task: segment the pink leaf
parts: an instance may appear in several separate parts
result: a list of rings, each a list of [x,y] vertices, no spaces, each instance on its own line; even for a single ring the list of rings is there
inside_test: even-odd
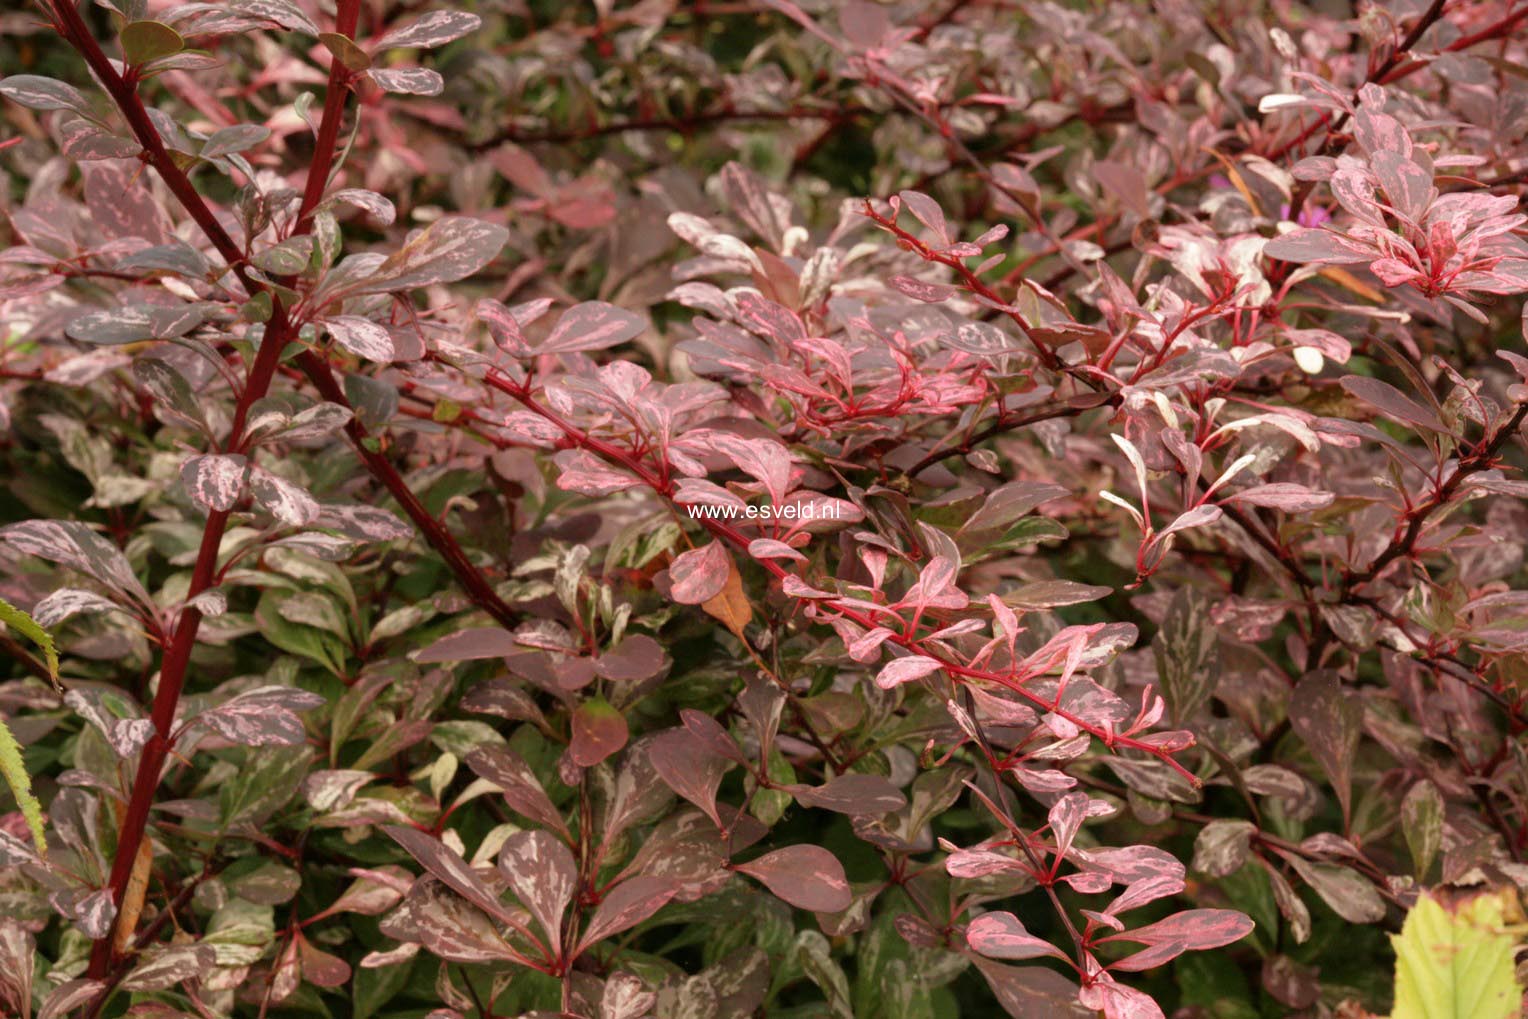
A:
[[[576,305],[563,313],[549,336],[536,350],[541,354],[559,354],[604,349],[617,345],[638,335],[646,328],[646,320],[640,316],[605,302],[590,301]]]
[[[698,605],[710,600],[722,592],[734,568],[727,548],[717,540],[701,548],[688,551],[677,557],[669,567],[669,574],[672,581],[672,598],[682,604]]]
[[[1018,960],[1048,956],[1066,959],[1065,953],[1047,941],[1029,934],[1017,917],[1007,912],[991,912],[975,918],[968,927],[966,933],[967,942],[973,950],[984,956],[991,958]]]
[[[775,851],[748,863],[737,865],[734,869],[757,879],[779,898],[796,907],[817,912],[838,912],[848,908],[852,901],[852,894],[841,863],[833,854],[818,846],[796,845]]]
[[[931,674],[942,667],[940,662],[930,657],[922,655],[912,655],[894,659],[881,669],[875,678],[876,686],[888,690]]]

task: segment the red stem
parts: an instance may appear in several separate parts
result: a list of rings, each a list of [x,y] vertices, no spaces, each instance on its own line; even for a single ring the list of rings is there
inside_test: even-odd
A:
[[[1175,760],[1171,753],[1130,736],[1108,731],[1068,712],[1055,702],[1029,689],[1025,683],[1039,676],[993,672],[956,663],[915,635],[897,633],[887,640],[909,651],[938,660],[941,669],[954,679],[991,683],[1009,689],[1044,711],[1054,713],[1099,739],[1112,750],[1122,748],[1143,752],[1164,762],[1196,787],[1199,779]],[[592,436],[539,403],[525,387],[492,370],[483,381],[515,399],[532,412],[558,427],[570,440],[604,460],[629,471],[659,495],[671,501],[676,484],[659,475],[633,455],[608,442]],[[718,519],[702,518],[696,521],[717,538],[747,554],[750,541],[741,531]],[[834,599],[825,599],[822,604],[844,618],[867,630],[880,626],[874,619]],[[769,558],[753,560],[779,581],[792,574]]]
[[[119,109],[144,151],[142,158],[155,168],[170,190],[227,261],[250,294],[262,289],[243,270],[244,255],[183,171],[173,162],[137,93],[135,78],[118,73],[70,0],[58,0],[52,6],[56,29],[83,57]],[[120,910],[142,843],[163,767],[171,749],[171,732],[202,616],[197,608],[187,605],[175,627],[161,663],[160,680],[150,715],[156,733],[142,749],[128,805],[122,820],[108,884],[114,902]],[[240,450],[245,444],[245,427],[250,407],[268,391],[293,330],[283,303],[278,297],[236,407],[225,449]],[[228,512],[212,511],[207,518],[186,599],[191,600],[216,583],[217,554],[228,522]],[[101,980],[112,967],[117,918],[112,930],[93,944],[87,976]],[[360,0],[340,0],[341,21],[348,19],[353,35]],[[325,119],[336,119],[343,108],[343,96],[338,107],[326,100]],[[333,152],[319,154],[313,168],[328,167]]]

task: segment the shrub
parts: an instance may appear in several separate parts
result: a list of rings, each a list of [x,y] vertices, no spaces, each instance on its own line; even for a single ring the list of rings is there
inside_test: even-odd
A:
[[[696,1016],[1316,1015],[1390,1008],[1393,933],[1406,924],[1397,1017],[1476,978],[1429,968],[1429,936],[1483,944],[1478,1008],[1517,1014],[1503,933],[1526,871],[1523,448],[1528,368],[1517,321],[1527,280],[1525,8],[1503,0],[1410,2],[1339,18],[1325,4],[949,3],[485,4],[468,11],[355,0],[41,2],[42,21],[4,14],[6,247],[0,258],[0,557],[13,679],[0,688],[24,762],[0,746],[18,809],[0,821],[0,999],[8,1015]],[[1450,885],[1486,885],[1456,917]]]

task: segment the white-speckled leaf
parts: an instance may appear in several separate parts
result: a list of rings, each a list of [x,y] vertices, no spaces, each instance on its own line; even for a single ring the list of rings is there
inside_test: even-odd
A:
[[[254,499],[282,523],[292,526],[305,526],[318,518],[320,506],[309,493],[300,487],[259,467],[251,467],[249,478],[250,491]]]
[[[241,454],[206,454],[191,457],[181,466],[181,478],[191,499],[203,508],[226,512],[235,506],[244,493],[247,461]]]
[[[380,324],[359,316],[341,315],[320,320],[335,342],[345,349],[364,359],[381,363],[390,363],[394,358],[396,352],[390,333]]]
[[[495,258],[508,240],[509,233],[504,227],[465,217],[446,217],[432,224],[377,266],[361,287],[366,293],[406,290],[464,279],[476,273]]]
[[[578,878],[577,865],[568,847],[549,832],[538,830],[514,833],[505,843],[498,858],[498,867],[516,897],[527,907],[546,933],[549,945],[560,945],[562,919],[575,892]]]

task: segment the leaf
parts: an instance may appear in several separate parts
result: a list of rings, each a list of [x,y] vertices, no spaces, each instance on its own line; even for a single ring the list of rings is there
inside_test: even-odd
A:
[[[313,522],[319,515],[319,505],[306,490],[291,482],[259,467],[250,466],[248,482],[251,496],[279,522],[288,526],[303,527]]]
[[[122,28],[119,39],[125,61],[129,66],[138,67],[156,59],[178,53],[185,48],[185,41],[179,33],[166,24],[156,21],[133,21]]]
[[[1291,726],[1302,739],[1327,775],[1341,804],[1345,820],[1350,815],[1352,765],[1356,755],[1362,721],[1362,707],[1345,694],[1335,672],[1321,671],[1310,674],[1300,681],[1291,695],[1288,712]]]
[[[647,326],[646,320],[641,316],[605,302],[589,301],[573,306],[561,315],[549,336],[537,349],[538,354],[558,354],[605,349],[620,344],[640,334]]]
[[[887,779],[881,776],[864,774],[846,774],[835,777],[821,787],[790,786],[786,789],[802,804],[817,807],[851,815],[879,815],[902,809],[907,803],[906,797]]]
[[[1401,934],[1390,936],[1396,953],[1395,1002],[1391,1019],[1515,1019],[1520,1013],[1523,995],[1514,966],[1516,938],[1510,931],[1522,911],[1514,891],[1507,887],[1472,894],[1447,906],[1432,893],[1424,891],[1406,918]]]
[[[716,797],[722,778],[731,765],[727,759],[714,753],[695,735],[685,728],[667,730],[657,735],[649,747],[651,763],[662,779],[674,792],[700,808],[720,828],[724,827],[717,808]]]
[[[251,124],[235,124],[215,131],[206,142],[200,154],[202,158],[211,160],[242,152],[262,143],[270,136],[270,129],[263,125]],[[267,251],[281,251],[276,257],[279,262],[291,257],[301,242],[298,238],[294,239]],[[301,257],[301,264],[306,264],[307,254]],[[312,240],[308,239],[307,246],[311,249]]]
[[[1384,900],[1369,880],[1348,867],[1330,863],[1310,862],[1297,855],[1280,853],[1299,875],[1333,911],[1345,920],[1353,924],[1375,923],[1384,919],[1386,911]]]
[[[297,712],[310,710],[326,704],[325,699],[319,695],[288,687],[266,686],[239,695],[200,716],[200,721],[231,742],[251,746],[274,745],[300,745],[306,741],[306,733]]]
[[[148,958],[135,967],[121,983],[123,989],[133,991],[159,991],[167,989],[210,970],[216,963],[216,952],[211,944],[190,944],[170,947]]]
[[[1061,485],[1035,481],[1020,481],[1003,485],[985,496],[977,510],[961,527],[961,533],[979,533],[987,531],[1004,530],[1040,505],[1069,495],[1070,491]]]
[[[22,749],[4,720],[0,718],[0,772],[21,810],[39,856],[46,856],[47,850],[43,813],[41,805],[32,792],[30,778],[25,766]]]
[[[234,454],[208,454],[191,457],[183,463],[180,472],[181,478],[191,499],[202,507],[225,513],[232,510],[244,493],[247,464],[245,456]]]
[[[444,89],[444,80],[436,71],[418,67],[406,67],[404,68],[372,70],[367,73],[375,84],[385,92],[429,96],[439,95]]]
[[[521,963],[523,958],[506,943],[487,915],[447,889],[447,885],[431,876],[416,881],[398,908],[383,921],[381,931],[391,937],[424,945],[436,956],[455,962],[474,963],[513,961]]]
[[[577,957],[589,948],[604,940],[642,923],[669,901],[678,890],[678,885],[665,877],[636,876],[621,883],[605,894],[578,943],[573,956]]]
[[[967,928],[966,941],[972,949],[983,956],[998,959],[1020,960],[1048,956],[1066,959],[1066,954],[1048,941],[1031,935],[1013,914],[1005,912],[990,912],[975,918]]]
[[[668,569],[672,583],[672,598],[682,604],[700,605],[722,595],[734,568],[730,553],[720,541],[713,541],[700,549],[689,550],[676,557]]]
[[[462,857],[442,841],[424,832],[400,826],[384,826],[383,831],[391,837],[433,875],[489,916],[506,923],[518,925],[513,913],[506,907]]]
[[[585,768],[593,767],[621,750],[627,743],[629,731],[625,716],[602,697],[594,697],[579,704],[572,714],[571,729],[570,755],[575,764]]]
[[[992,990],[1000,1006],[1014,1019],[1096,1019],[1097,1011],[1080,1005],[1076,1000],[1078,988],[1075,983],[1055,971],[1036,966],[1010,966],[978,958],[973,961]]]
[[[1215,909],[1195,909],[1181,912],[1144,927],[1099,939],[1100,943],[1124,941],[1145,944],[1149,948],[1110,965],[1111,970],[1133,972],[1158,966],[1188,951],[1200,951],[1222,947],[1239,940],[1251,933],[1255,925],[1249,916],[1233,910]]]
[[[14,630],[34,643],[42,650],[48,678],[55,690],[62,693],[63,688],[59,680],[59,662],[55,644],[49,631],[28,613],[0,599],[0,623]],[[49,600],[44,599],[42,604]]]
[[[733,635],[746,645],[747,639],[744,629],[752,619],[752,606],[742,587],[741,575],[733,558],[729,555],[727,559],[728,575],[720,592],[702,603],[702,609],[709,615],[723,623]]]
[[[319,320],[338,345],[364,359],[380,363],[389,363],[396,359],[396,351],[391,335],[385,327],[369,319],[350,315],[340,315]]]
[[[119,305],[111,310],[90,313],[77,317],[67,325],[66,332],[70,337],[85,343],[112,345],[135,343],[153,339],[174,339],[185,335],[204,323],[206,316],[205,307],[198,305],[153,305],[128,303]]]
[[[1442,797],[1436,785],[1425,779],[1413,785],[1401,803],[1401,817],[1404,836],[1414,864],[1414,873],[1419,882],[1424,881],[1442,845],[1444,806]]]
[[[372,66],[372,58],[368,53],[347,36],[337,33],[325,32],[319,34],[318,38],[321,43],[343,67],[354,73],[364,71]]]
[[[481,20],[477,15],[457,10],[435,10],[405,25],[393,28],[371,44],[377,50],[392,48],[410,48],[427,49],[444,45],[477,30],[481,25]]]
[[[547,944],[559,955],[562,942],[562,919],[575,893],[578,881],[578,866],[567,846],[546,831],[524,831],[510,835],[499,855],[498,868],[515,896],[529,909],[547,935]]]
[[[1230,495],[1226,499],[1248,503],[1252,505],[1276,509],[1288,513],[1308,512],[1325,508],[1335,501],[1336,493],[1315,491],[1301,485],[1281,482],[1258,485],[1247,488]]]
[[[1159,685],[1173,724],[1180,727],[1205,704],[1219,679],[1218,629],[1210,619],[1208,603],[1193,587],[1182,587],[1173,596],[1162,624],[1153,641]]]
[[[796,907],[822,913],[838,912],[848,908],[852,901],[852,894],[841,863],[836,856],[819,846],[797,845],[774,851],[748,863],[736,865],[734,869],[757,879],[779,898]]]
[[[34,110],[71,110],[92,120],[97,119],[85,94],[64,82],[40,76],[23,74],[8,76],[0,80],[0,94],[14,102]]]
[[[524,652],[525,648],[513,633],[500,627],[479,627],[446,635],[412,656],[415,661],[422,663],[448,662],[500,658]]]
[[[1343,389],[1386,415],[1402,423],[1409,424],[1434,432],[1447,434],[1448,430],[1435,414],[1394,387],[1377,379],[1361,376],[1347,376],[1340,380]]]
[[[461,280],[475,274],[495,258],[508,240],[509,232],[504,227],[464,217],[445,217],[432,224],[383,261],[358,289],[364,293],[408,290]],[[372,71],[373,78],[383,72]]]
[[[1206,825],[1199,832],[1196,838],[1192,865],[1193,869],[1210,877],[1225,877],[1239,869],[1247,860],[1250,850],[1251,839],[1257,830],[1252,823],[1244,820],[1215,820]]]
[[[875,678],[876,685],[884,690],[889,690],[905,683],[911,682],[938,671],[942,666],[938,660],[924,655],[909,655],[893,659],[880,670]]]
[[[474,773],[497,786],[511,808],[520,814],[560,833],[566,838],[570,837],[562,815],[552,803],[532,769],[518,754],[506,747],[494,746],[482,746],[466,755],[465,761]]]

